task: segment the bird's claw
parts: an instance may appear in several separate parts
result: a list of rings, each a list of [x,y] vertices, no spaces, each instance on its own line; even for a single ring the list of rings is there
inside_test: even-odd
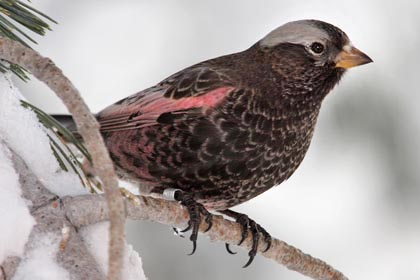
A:
[[[226,243],[225,242],[225,246],[228,253],[234,255],[238,253],[236,252],[235,252],[230,249],[230,244]]]
[[[260,229],[260,232],[263,236],[265,244],[266,242],[266,247],[262,252],[264,253],[268,251],[271,247],[272,243],[272,238],[270,234],[262,227],[257,224],[258,225]]]
[[[175,235],[180,237],[183,238],[184,238],[184,236],[180,230],[175,227],[172,227],[172,229]]]
[[[241,225],[242,229],[241,236],[241,240],[237,243],[238,246],[242,244],[248,235],[249,234],[250,226],[251,221],[254,222],[248,218],[248,216],[244,214],[241,214],[237,217],[236,222]]]
[[[183,233],[187,231],[191,230],[192,232],[190,236],[190,239],[193,244],[193,249],[189,256],[195,253],[197,246],[197,242],[199,227],[201,223],[201,215],[203,215],[204,219],[208,226],[205,231],[206,233],[212,226],[212,215],[207,211],[203,205],[197,202],[193,198],[191,194],[185,193],[181,191],[176,191],[178,192],[175,198],[182,205],[186,208],[189,213],[190,219],[186,228],[180,231]]]
[[[255,257],[258,249],[258,245],[260,244],[261,234],[263,239],[266,244],[266,248],[261,252],[267,252],[270,248],[272,243],[272,239],[269,233],[262,227],[253,220],[248,217],[247,215],[243,214],[236,213],[230,210],[228,211],[221,212],[236,218],[236,222],[240,224],[242,229],[241,235],[241,239],[238,244],[239,246],[243,243],[250,233],[252,234],[252,245],[251,249],[248,254],[249,258],[247,262],[243,267],[245,268],[251,264]],[[230,250],[229,244],[226,244],[226,250],[231,254],[235,253]]]

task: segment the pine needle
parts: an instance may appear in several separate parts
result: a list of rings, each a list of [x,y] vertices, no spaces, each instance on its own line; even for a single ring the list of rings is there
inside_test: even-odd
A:
[[[37,44],[37,42],[29,35],[24,31],[25,29],[42,36],[46,34],[46,30],[52,30],[47,21],[57,23],[57,22],[43,13],[21,1],[13,0],[0,0],[0,37],[5,37],[17,41],[25,46],[30,47],[29,43]],[[25,69],[15,64],[7,65],[4,60],[0,60],[0,72],[4,73],[7,71],[11,71],[24,81],[27,81],[29,78]]]
[[[37,116],[38,119],[43,126],[56,137],[49,136],[50,144],[53,154],[57,160],[62,170],[69,172],[69,166],[79,178],[85,188],[89,188],[91,192],[96,192],[96,189],[100,189],[102,187],[95,184],[93,186],[89,176],[89,175],[85,173],[81,163],[68,145],[73,144],[84,157],[90,161],[91,161],[91,157],[87,150],[84,146],[68,129],[64,127],[52,117],[35,106],[21,99],[22,106],[33,111]],[[67,151],[63,150],[64,146]],[[57,142],[57,139],[61,142]]]

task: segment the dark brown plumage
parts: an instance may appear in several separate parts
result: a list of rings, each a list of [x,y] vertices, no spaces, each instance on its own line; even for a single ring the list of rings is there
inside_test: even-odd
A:
[[[98,118],[104,138],[121,177],[139,183],[144,192],[160,194],[167,188],[174,188],[181,191],[176,198],[187,207],[194,218],[190,223],[193,231],[191,238],[195,242],[201,213],[205,213],[204,208],[194,207],[194,200],[208,209],[219,210],[242,221],[245,232],[249,229],[256,237],[261,231],[269,243],[269,235],[259,226],[242,215],[224,210],[244,202],[281,183],[292,175],[303,159],[310,143],[322,101],[327,94],[338,82],[347,68],[371,62],[369,58],[352,46],[346,34],[336,27],[322,21],[306,20],[289,23],[276,29],[247,50],[198,63],[173,75],[155,86],[126,98],[100,112]],[[256,252],[258,237],[250,253],[251,261]]]

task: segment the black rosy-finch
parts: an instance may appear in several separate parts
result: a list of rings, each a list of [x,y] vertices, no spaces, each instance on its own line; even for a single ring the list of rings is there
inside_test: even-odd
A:
[[[347,35],[340,29],[328,23],[316,20],[301,20],[288,23],[277,28],[246,50],[198,63],[172,75],[156,85],[123,99],[99,112],[97,116],[103,136],[120,178],[138,183],[143,194],[161,196],[179,201],[190,213],[189,229],[193,231],[190,237],[195,251],[199,224],[203,217],[211,228],[211,216],[207,210],[214,210],[233,218],[242,225],[242,242],[249,233],[253,235],[253,246],[249,253],[248,266],[256,254],[261,235],[269,250],[272,238],[262,227],[246,216],[228,209],[254,197],[281,183],[290,177],[302,161],[309,146],[323,99],[338,82],[348,68],[372,62],[370,58],[353,46]]]

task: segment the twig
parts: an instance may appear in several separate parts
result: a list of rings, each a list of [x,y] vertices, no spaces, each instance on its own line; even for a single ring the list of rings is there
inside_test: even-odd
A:
[[[259,254],[265,257],[273,260],[285,266],[289,269],[296,271],[311,278],[321,280],[344,280],[348,278],[323,261],[315,258],[284,242],[277,239],[273,239],[272,247],[266,252],[262,252],[264,245],[259,249]],[[125,200],[127,218],[135,220],[146,220],[156,222],[181,228],[186,226],[189,219],[188,212],[177,203],[146,197],[140,197],[138,201],[134,202],[130,200]],[[88,225],[103,221],[108,219],[108,212],[106,203],[103,195],[87,195],[75,197],[64,197],[63,204],[68,218],[74,226],[79,227]],[[210,231],[203,233],[207,226],[204,221],[200,227],[200,232],[205,234],[213,241],[219,241],[237,245],[241,237],[241,227],[236,223],[225,219],[221,216],[215,215],[213,218],[213,225]],[[252,244],[250,235],[240,247],[249,250]]]
[[[125,233],[124,231],[125,217],[123,200],[119,190],[117,177],[107,150],[98,129],[99,125],[94,117],[90,112],[77,90],[70,81],[54,63],[49,58],[45,58],[35,51],[22,45],[15,41],[5,38],[0,38],[0,58],[19,65],[29,71],[37,78],[47,84],[57,95],[63,102],[72,114],[77,126],[79,132],[82,136],[91,155],[96,173],[103,183],[106,197],[110,212],[109,218],[110,222],[110,235],[108,279],[113,280],[117,280],[121,279],[122,255],[125,242]]]

